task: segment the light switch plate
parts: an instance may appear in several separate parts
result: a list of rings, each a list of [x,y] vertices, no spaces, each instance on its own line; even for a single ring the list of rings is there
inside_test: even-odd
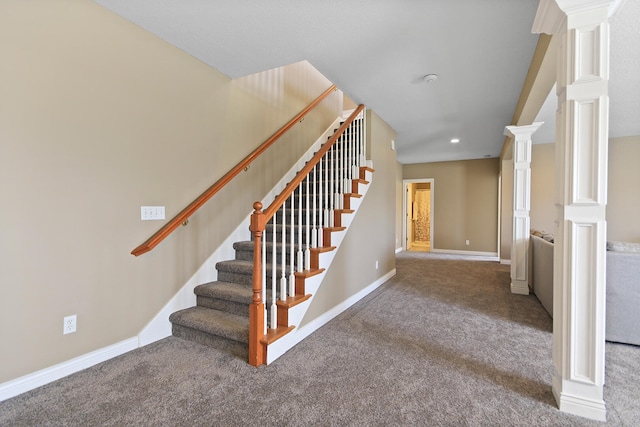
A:
[[[141,206],[141,220],[161,220],[165,219],[165,206]]]

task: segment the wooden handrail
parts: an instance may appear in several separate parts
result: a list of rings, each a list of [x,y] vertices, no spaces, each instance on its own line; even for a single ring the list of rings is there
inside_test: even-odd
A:
[[[258,157],[298,122],[334,91],[336,90],[336,86],[332,85],[275,133],[216,182],[147,240],[132,251],[131,254],[138,256],[151,250],[160,243],[177,228],[189,218],[203,205],[236,176],[247,167]]]

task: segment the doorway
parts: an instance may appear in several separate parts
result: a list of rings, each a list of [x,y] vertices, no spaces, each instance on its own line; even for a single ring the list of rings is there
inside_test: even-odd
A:
[[[434,179],[419,179],[417,180],[403,180],[404,185],[403,222],[403,233],[404,249],[410,251],[424,251],[429,252],[434,247],[433,242],[434,183]]]

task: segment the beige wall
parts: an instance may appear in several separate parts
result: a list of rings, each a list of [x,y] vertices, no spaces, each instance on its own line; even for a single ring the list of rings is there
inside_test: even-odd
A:
[[[608,173],[607,239],[615,241],[640,242],[640,182],[640,168],[638,168],[638,159],[640,159],[640,136],[613,138],[609,140]],[[555,185],[555,144],[532,145],[532,153],[531,224],[532,228],[543,230],[551,233],[555,232],[554,220],[555,216],[553,189]]]
[[[403,168],[403,179],[421,179],[434,178],[433,228],[434,234],[432,249],[497,253],[498,201],[498,185],[499,159],[490,159],[412,164],[406,164]],[[465,240],[470,240],[470,246],[465,245]]]
[[[514,166],[513,159],[501,160],[501,201],[500,207],[501,211],[500,222],[500,257],[501,261],[506,261],[510,262],[511,256],[511,250],[513,238],[513,180],[514,182],[513,170]]]
[[[530,215],[530,228],[548,233],[555,233],[555,211],[553,199],[554,199],[555,177],[555,165],[554,156],[555,144],[532,144],[531,169],[531,192]]]
[[[303,326],[360,291],[380,278],[395,269],[395,245],[396,231],[393,226],[396,222],[396,207],[393,203],[396,199],[396,174],[397,164],[395,152],[390,149],[390,140],[395,138],[395,131],[374,113],[369,110],[367,114],[367,137],[375,171],[372,183],[339,249],[338,253],[326,275],[301,324]],[[379,261],[379,269],[375,269],[375,262]]]
[[[640,243],[640,168],[638,164],[640,157],[640,135],[635,137],[615,138],[610,140],[609,147],[609,168],[608,189],[607,222],[608,240]]]
[[[358,105],[350,98],[345,94],[343,98],[343,102],[344,106],[343,107],[345,111],[353,110],[354,109],[358,107]]]
[[[396,233],[395,244],[396,250],[403,248],[403,244],[402,240],[403,236],[403,229],[402,231],[403,223],[403,164],[397,162],[396,167]]]
[[[181,228],[152,252],[135,258],[129,252],[159,228],[163,221],[140,221],[140,205],[164,205],[169,219],[331,84],[305,62],[234,81],[88,0],[28,1],[4,0],[0,8],[0,113],[0,266],[0,383],[136,336],[250,211],[252,202],[262,197],[341,112],[342,97],[337,91],[287,137],[192,218],[189,226]],[[78,314],[77,333],[62,335],[63,316]],[[386,269],[392,261],[384,259]]]

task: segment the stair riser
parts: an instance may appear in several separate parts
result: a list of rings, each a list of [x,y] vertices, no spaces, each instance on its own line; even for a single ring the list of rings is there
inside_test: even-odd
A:
[[[249,304],[240,303],[238,302],[207,297],[198,295],[196,298],[198,306],[222,311],[241,316],[246,316],[248,319],[249,308]]]
[[[249,287],[253,286],[253,276],[248,274],[244,274],[223,272],[219,272],[218,275],[219,280],[223,280],[226,282],[230,282],[237,283],[240,285]],[[280,277],[282,276],[277,276],[277,285],[276,285],[278,293],[277,292],[276,298],[280,298]],[[267,288],[271,289],[271,276],[267,275]],[[289,286],[289,282],[287,279],[287,287]],[[288,278],[288,272],[287,275]]]
[[[172,326],[172,334],[177,337],[196,342],[200,344],[221,350],[225,352],[230,353],[245,360],[247,359],[248,351],[248,344],[218,336],[180,325],[174,324]]]
[[[252,286],[252,275],[250,274],[233,273],[229,272],[219,271],[218,274],[218,280],[227,282],[236,283],[250,287]]]
[[[199,296],[197,298],[197,305],[200,307],[208,308],[222,311],[240,316],[246,316],[248,321],[250,304],[237,303],[229,301]],[[270,283],[267,289],[267,294],[263,301],[268,310],[272,302],[271,296]],[[280,298],[279,289],[276,293],[276,299]]]
[[[224,271],[218,271],[218,280],[227,282],[236,283],[249,287],[252,287],[253,283],[253,274],[251,273],[234,272]],[[271,275],[268,270],[267,277],[267,283],[271,284]],[[282,274],[278,273],[276,277],[279,280]],[[267,267],[270,267],[270,263],[267,263]],[[277,269],[280,271],[280,268]],[[267,269],[270,270],[270,268]]]

